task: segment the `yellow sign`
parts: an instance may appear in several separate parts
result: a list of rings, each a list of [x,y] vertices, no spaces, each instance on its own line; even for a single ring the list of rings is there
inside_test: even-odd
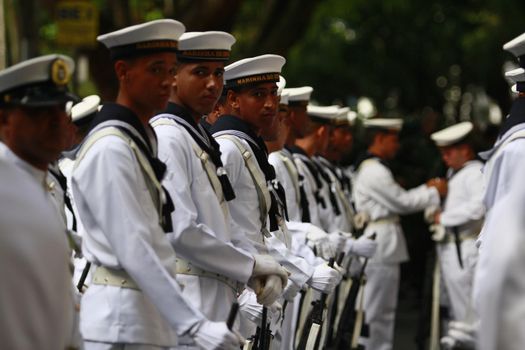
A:
[[[98,34],[99,14],[97,7],[91,1],[73,0],[62,0],[57,3],[56,10],[57,35],[56,38],[59,45],[67,46],[86,47],[91,47],[96,46],[96,38]]]

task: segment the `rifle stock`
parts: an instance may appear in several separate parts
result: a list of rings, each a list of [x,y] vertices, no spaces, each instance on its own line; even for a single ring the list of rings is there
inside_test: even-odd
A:
[[[309,316],[306,321],[297,350],[305,350],[314,349],[318,346],[319,339],[318,335],[323,323],[323,313],[328,295],[327,293],[321,293],[321,296],[319,300],[313,303],[313,307],[311,312]],[[334,258],[330,258],[328,265],[333,268],[334,262]]]

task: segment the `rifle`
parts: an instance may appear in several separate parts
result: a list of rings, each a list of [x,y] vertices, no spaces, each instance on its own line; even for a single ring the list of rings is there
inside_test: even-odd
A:
[[[78,291],[82,293],[82,289],[83,287],[91,266],[91,263],[88,261],[85,266],[83,270],[77,286]]]
[[[239,309],[239,305],[238,302],[235,301],[232,305],[228,316],[227,322],[227,326],[230,331],[231,331],[237,315]]]
[[[313,307],[311,312],[305,324],[297,350],[312,350],[317,348],[319,343],[319,333],[321,329],[323,322],[323,314],[326,302],[328,295],[327,293],[321,293],[321,297],[318,301],[313,303]],[[333,267],[334,263],[334,258],[330,258],[328,266]]]
[[[333,346],[328,349],[352,349],[351,344],[355,329],[357,314],[355,308],[357,298],[360,290],[364,285],[364,281],[365,269],[369,259],[365,259],[365,260],[358,276],[356,277],[352,277],[352,284],[345,303],[338,326]],[[375,240],[376,235],[375,233],[371,235],[370,239]]]
[[[337,314],[338,308],[338,304],[340,289],[340,283],[336,288],[334,292],[334,296],[331,309],[328,313],[328,327],[326,333],[325,339],[324,348],[327,348],[332,345],[333,341],[333,329],[335,322]],[[341,252],[338,257],[337,261],[337,265],[342,266],[345,254],[344,252]]]

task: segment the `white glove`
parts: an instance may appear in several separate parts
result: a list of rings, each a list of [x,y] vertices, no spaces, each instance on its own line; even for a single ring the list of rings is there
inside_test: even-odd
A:
[[[354,227],[359,230],[363,229],[365,226],[370,220],[368,213],[364,212],[359,212],[355,214],[353,218]]]
[[[436,242],[440,242],[445,238],[446,232],[445,227],[442,225],[438,224],[434,224],[429,227],[430,232],[432,232],[432,237],[431,235],[432,240]]]
[[[374,255],[377,249],[377,242],[368,238],[363,235],[358,240],[352,239],[348,239],[345,249],[347,255],[351,255],[350,254],[363,257],[370,258]]]
[[[462,322],[457,322],[453,321],[449,323],[449,328],[447,336],[441,338],[441,344],[447,349],[452,349],[456,347],[460,347],[463,349],[475,349],[477,333],[477,328],[476,324],[470,324]]]
[[[336,256],[341,252],[344,250],[346,243],[347,239],[341,234],[338,232],[334,232],[329,234],[328,233],[328,237],[332,247],[335,253],[332,257]]]
[[[192,336],[196,344],[201,348],[207,350],[213,349],[214,350],[238,350],[245,342],[244,338],[236,332],[233,332],[228,329],[225,322],[214,322],[206,320],[199,325],[197,330]]]
[[[317,251],[317,254],[327,260],[335,256],[335,252],[332,247],[327,233],[321,229],[311,224],[307,233],[306,232],[306,237],[308,241],[309,246],[313,249],[314,247]]]
[[[273,275],[269,275],[263,280],[257,278],[249,280],[249,286],[252,287],[257,297],[257,302],[262,305],[269,306],[282,294],[283,290],[283,285],[282,280],[279,276]],[[284,281],[287,282],[287,280]]]
[[[326,264],[323,264],[316,267],[312,276],[307,283],[314,289],[321,292],[325,293],[329,293],[341,282],[342,276],[338,271],[330,267]]]
[[[251,277],[255,277],[271,275],[277,275],[281,277],[283,285],[285,285],[288,277],[288,271],[277,262],[272,256],[268,255],[258,254],[254,254],[255,263],[253,269]]]
[[[288,282],[283,292],[283,295],[284,299],[290,302],[294,301],[295,296],[297,295],[302,288],[294,282],[290,280],[288,280]]]
[[[425,221],[429,224],[433,224],[434,222],[434,217],[437,211],[438,212],[440,210],[439,206],[433,206],[426,208],[424,211],[424,217]]]

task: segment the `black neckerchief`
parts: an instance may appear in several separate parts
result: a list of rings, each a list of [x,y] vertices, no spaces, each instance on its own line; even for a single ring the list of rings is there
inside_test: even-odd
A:
[[[211,130],[212,124],[210,124],[207,120],[207,118],[203,117],[202,117],[200,121],[200,125],[209,133],[211,134]]]
[[[263,172],[267,182],[274,191],[270,191],[271,199],[271,206],[269,210],[270,227],[270,231],[274,231],[278,229],[277,218],[278,212],[278,202],[276,194],[280,197],[279,192],[275,185],[276,174],[274,168],[268,161],[268,152],[263,139],[255,133],[248,123],[236,116],[228,115],[223,115],[212,125],[211,132],[214,134],[224,132],[224,134],[228,134],[236,136],[243,139],[249,143],[259,166]]]
[[[210,157],[217,170],[217,175],[221,185],[225,199],[229,201],[235,198],[235,194],[232,186],[223,167],[223,164],[221,158],[220,146],[212,136],[209,131],[202,127],[202,124],[197,124],[194,120],[190,112],[185,108],[177,104],[170,102],[164,112],[159,115],[168,114],[184,119],[183,120],[171,119],[184,128],[201,149],[205,151]]]
[[[103,104],[102,109],[96,115],[91,125],[91,129],[102,123],[110,121],[118,121],[126,124],[137,132],[142,137],[138,137],[125,127],[120,126],[108,125],[117,128],[124,133],[134,141],[146,157],[152,168],[159,183],[161,183],[166,171],[166,165],[156,157],[153,150],[155,145],[152,145],[145,127],[136,114],[125,106],[113,103]],[[172,229],[171,213],[174,209],[174,205],[171,198],[165,188],[163,188],[166,200],[162,208],[162,216],[163,228],[165,232],[171,232],[173,228]],[[155,135],[152,128],[150,134]],[[155,140],[156,143],[156,135]]]
[[[335,215],[338,216],[341,214],[341,210],[337,201],[335,194],[335,190],[332,185],[332,182],[330,176],[325,168],[329,168],[330,172],[331,165],[328,160],[324,161],[325,159],[320,156],[315,157],[313,163],[317,168],[321,177],[325,180],[329,187],[328,189],[329,197],[331,203],[334,210]]]
[[[303,149],[296,145],[292,145],[287,148],[292,154],[302,155],[300,157],[312,175],[316,184],[317,189],[314,193],[315,198],[318,204],[319,204],[324,208],[326,208],[326,204],[324,200],[321,196],[319,192],[322,187],[322,183],[319,177],[320,176],[317,169],[315,165],[307,154]]]
[[[299,196],[299,201],[301,208],[301,222],[311,222],[308,199],[304,187],[304,176],[297,171],[299,183],[299,194],[295,194]],[[283,156],[289,158],[293,166],[298,170],[293,159],[293,155],[288,146],[284,146],[282,152]]]
[[[525,96],[519,96],[513,103],[508,117],[507,117],[503,123],[499,133],[499,137],[501,137],[508,131],[513,127],[517,125],[525,122]]]
[[[58,182],[60,186],[63,191],[63,197],[64,203],[67,208],[70,212],[72,216],[72,230],[75,231],[77,230],[77,222],[76,217],[74,213],[72,204],[70,199],[68,195],[67,184],[67,179],[62,172],[58,166],[49,165],[48,170],[54,177]]]

